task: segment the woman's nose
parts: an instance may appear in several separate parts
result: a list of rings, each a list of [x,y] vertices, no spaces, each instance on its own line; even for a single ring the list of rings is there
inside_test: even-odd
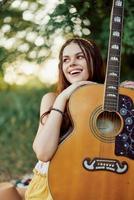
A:
[[[70,66],[75,66],[76,65],[76,61],[75,57],[72,57],[70,60]]]

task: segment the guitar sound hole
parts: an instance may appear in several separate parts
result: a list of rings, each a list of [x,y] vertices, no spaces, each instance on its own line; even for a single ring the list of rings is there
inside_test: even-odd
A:
[[[110,135],[114,136],[114,135],[116,136],[119,132],[121,128],[121,124],[122,124],[120,116],[115,112],[111,112],[105,111],[103,112],[98,115],[96,124],[98,129],[101,134],[109,135],[110,137]]]

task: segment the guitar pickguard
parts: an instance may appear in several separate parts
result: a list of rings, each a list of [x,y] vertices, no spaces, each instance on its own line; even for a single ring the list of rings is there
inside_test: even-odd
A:
[[[115,141],[115,154],[119,156],[125,156],[129,158],[134,159],[134,108],[132,99],[130,97],[123,95],[119,95],[119,112],[122,117],[124,121],[124,125],[123,129],[120,134],[116,136]]]

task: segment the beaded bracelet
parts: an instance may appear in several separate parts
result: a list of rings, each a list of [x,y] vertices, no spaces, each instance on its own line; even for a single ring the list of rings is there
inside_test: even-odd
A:
[[[50,109],[58,112],[63,116],[65,115],[64,112],[61,111],[61,110],[54,108],[52,108]]]

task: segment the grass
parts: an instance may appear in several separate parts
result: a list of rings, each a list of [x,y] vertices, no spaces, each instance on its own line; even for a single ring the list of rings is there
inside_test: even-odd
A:
[[[3,181],[18,178],[27,173],[31,173],[33,168],[36,161],[36,158],[33,152],[32,147],[32,143],[36,133],[38,127],[40,103],[42,96],[52,88],[40,89],[30,89],[22,88],[20,89],[14,89],[4,90],[0,91],[0,153],[0,181]]]

